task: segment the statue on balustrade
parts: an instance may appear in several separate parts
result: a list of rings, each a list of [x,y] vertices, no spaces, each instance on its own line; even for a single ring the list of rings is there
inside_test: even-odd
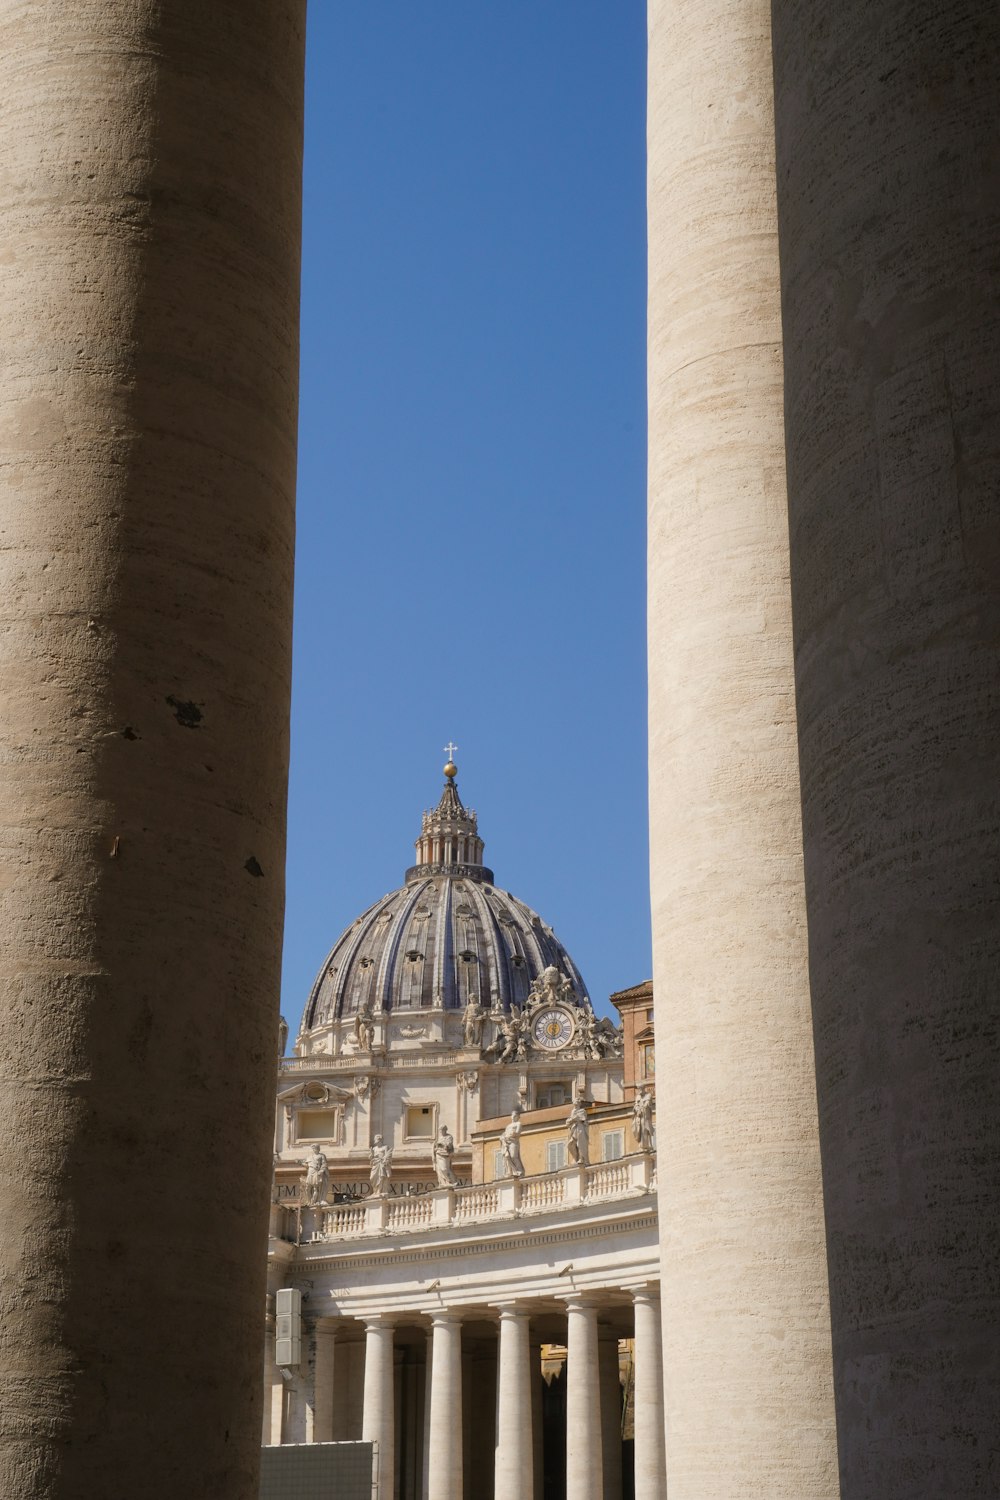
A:
[[[306,1171],[305,1188],[305,1198],[307,1206],[314,1207],[327,1202],[330,1188],[330,1182],[327,1157],[317,1145],[313,1145],[311,1157],[305,1160]]]
[[[501,1152],[505,1175],[509,1178],[522,1178],[525,1174],[520,1149],[519,1139],[521,1131],[520,1118],[520,1111],[516,1109],[512,1112],[511,1120],[503,1133],[501,1140]]]
[[[369,1051],[373,1048],[375,1031],[373,1014],[369,1001],[365,999],[359,1003],[354,1022],[354,1034],[357,1044],[361,1050]]]
[[[385,1196],[391,1179],[393,1148],[385,1146],[382,1135],[376,1135],[369,1153],[371,1166],[370,1181],[373,1196]]]
[[[655,1133],[653,1121],[653,1097],[650,1091],[645,1085],[641,1085],[634,1100],[632,1122],[633,1136],[643,1152],[655,1152]]]
[[[459,1183],[452,1166],[452,1159],[455,1149],[454,1140],[447,1126],[443,1124],[433,1148],[433,1155],[434,1165],[439,1186],[454,1186]]]
[[[588,1123],[585,1105],[578,1097],[574,1101],[566,1122],[568,1135],[567,1153],[572,1163],[585,1166],[589,1165]]]

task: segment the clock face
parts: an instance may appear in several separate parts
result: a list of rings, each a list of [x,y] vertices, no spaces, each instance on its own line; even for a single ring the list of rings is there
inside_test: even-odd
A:
[[[569,1012],[561,1007],[548,1007],[537,1016],[532,1027],[533,1038],[538,1045],[549,1050],[557,1050],[567,1045],[573,1036],[574,1022]]]

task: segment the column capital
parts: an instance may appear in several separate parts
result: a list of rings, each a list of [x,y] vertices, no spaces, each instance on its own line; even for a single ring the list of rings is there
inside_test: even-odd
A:
[[[600,1293],[582,1291],[564,1294],[561,1300],[568,1311],[585,1311],[592,1312],[596,1317],[600,1304]]]
[[[425,1314],[430,1320],[432,1327],[442,1324],[447,1325],[463,1322],[462,1314],[459,1309],[451,1307],[445,1307],[431,1310]]]
[[[491,1308],[498,1316],[500,1320],[518,1317],[530,1318],[530,1310],[525,1303],[511,1300],[491,1304]]]
[[[659,1283],[628,1287],[633,1303],[642,1303],[648,1305],[658,1304],[660,1300],[660,1290]]]
[[[360,1315],[366,1330],[390,1330],[395,1326],[397,1319],[396,1314],[386,1313],[371,1313]]]

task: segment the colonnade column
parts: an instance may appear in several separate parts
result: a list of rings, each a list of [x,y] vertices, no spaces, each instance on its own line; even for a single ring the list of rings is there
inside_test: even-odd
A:
[[[597,1308],[581,1296],[567,1300],[567,1451],[566,1480],[567,1494],[574,1500],[602,1500],[603,1480],[603,1458],[598,1343]]]
[[[665,1434],[663,1403],[663,1375],[659,1293],[651,1288],[640,1288],[633,1292],[635,1321],[634,1344],[634,1440],[635,1500],[661,1500],[666,1491]]]
[[[6,1109],[0,1139],[0,1495],[139,1494],[158,1500],[199,1492],[213,1473],[217,1500],[256,1492],[261,1429],[261,1334],[284,883],[298,364],[298,305],[305,0],[244,0],[234,7],[193,0],[62,0],[50,6],[0,0],[0,93],[8,120],[1,147],[0,416],[5,452],[4,538],[0,566],[3,951],[0,1035]],[[191,1170],[207,1143],[226,1168],[226,1192],[207,1193],[191,1213]]]
[[[827,1269],[808,968],[785,478],[782,345],[775,179],[770,0],[650,0],[648,74],[649,707],[650,859],[658,1072],[671,1080],[658,1099],[659,1184],[671,1221],[661,1247],[666,1382],[671,1500],[730,1500],[737,1495],[767,1495],[770,1500],[831,1500],[838,1492]],[[815,579],[814,598],[824,619],[851,619],[829,606],[824,580]],[[840,656],[818,658],[832,679],[854,656],[847,645]],[[823,806],[839,810],[851,796],[822,792]],[[839,502],[827,502],[826,517],[841,518]]]
[[[462,1353],[461,1320],[455,1312],[441,1311],[432,1314],[432,1358],[430,1400],[428,1478],[427,1490],[428,1500],[460,1500],[463,1490],[462,1376]]]
[[[532,1417],[532,1439],[534,1494],[538,1497],[542,1497],[544,1480],[544,1396],[541,1369],[541,1341],[531,1336],[529,1342],[529,1373]]]
[[[998,786],[1000,745],[997,471],[1000,466],[1000,262],[997,255],[997,100],[1000,95],[1000,11],[995,0],[892,0],[813,6],[777,0],[772,10],[792,581],[810,959],[844,1500],[996,1494],[1000,1355],[995,1316],[1000,1259],[994,1221],[999,1124],[997,1001],[1000,941]]]
[[[495,1500],[524,1500],[533,1495],[532,1407],[530,1383],[529,1313],[510,1303],[500,1308],[498,1371],[497,1428],[495,1470]]]
[[[391,1500],[394,1484],[394,1437],[395,1433],[394,1372],[394,1337],[392,1320],[384,1315],[374,1315],[365,1319],[366,1337],[362,1435],[363,1440],[377,1445],[375,1472],[380,1500]]]
[[[262,1445],[280,1445],[282,1441],[285,1398],[285,1384],[275,1360],[275,1324],[274,1299],[273,1294],[268,1296],[265,1327],[264,1398],[261,1441]]]
[[[312,1437],[314,1442],[328,1442],[333,1440],[336,1321],[330,1319],[320,1319],[316,1324],[315,1333],[314,1398],[313,1431]]]
[[[602,1500],[622,1500],[621,1393],[619,1363],[619,1344],[616,1330],[599,1325],[598,1336],[599,1378],[602,1427],[603,1489]]]

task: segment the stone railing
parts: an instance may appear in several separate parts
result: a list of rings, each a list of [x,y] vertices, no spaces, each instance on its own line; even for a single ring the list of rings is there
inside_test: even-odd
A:
[[[303,1242],[329,1242],[377,1235],[414,1233],[449,1225],[459,1226],[562,1210],[599,1202],[638,1196],[655,1191],[655,1158],[647,1154],[635,1154],[612,1162],[569,1167],[553,1173],[456,1188],[444,1188],[397,1198],[373,1196],[359,1203],[303,1211]]]

